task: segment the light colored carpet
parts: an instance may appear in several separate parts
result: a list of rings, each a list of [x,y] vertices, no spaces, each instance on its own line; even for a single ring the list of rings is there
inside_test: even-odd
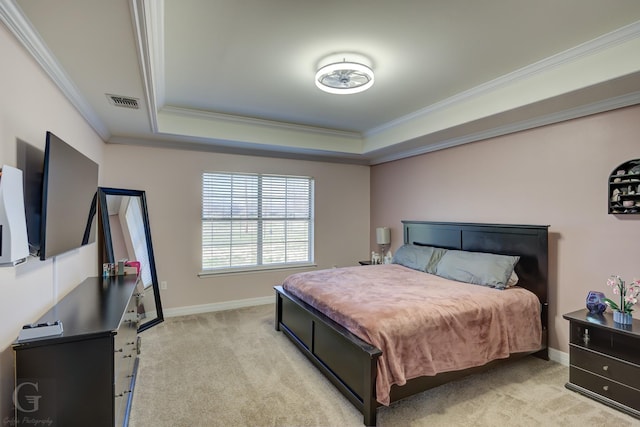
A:
[[[362,415],[317,370],[282,333],[274,330],[274,305],[263,305],[242,309],[172,318],[142,334],[142,352],[130,423],[131,427],[228,426],[363,426]],[[566,389],[564,385],[568,378],[568,368],[558,364],[529,357],[517,362],[430,390],[378,410],[378,426],[613,426],[620,427],[640,425],[640,421]]]

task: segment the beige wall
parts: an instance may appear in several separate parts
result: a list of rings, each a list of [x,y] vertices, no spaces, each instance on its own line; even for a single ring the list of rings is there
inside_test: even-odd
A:
[[[369,238],[369,167],[316,162],[174,150],[161,148],[137,147],[108,144],[105,151],[105,186],[144,190],[147,198],[154,251],[159,281],[166,281],[168,285],[161,293],[164,309],[170,309],[273,296],[273,287],[289,274],[298,270],[287,269],[265,272],[229,274],[199,278],[201,255],[201,175],[204,171],[255,172],[313,176],[315,180],[315,259],[320,269],[338,266],[357,265],[358,260],[368,258]]]
[[[585,295],[591,289],[607,293],[606,281],[609,275],[618,274],[627,279],[640,278],[640,265],[638,261],[638,243],[640,239],[640,215],[616,216],[607,214],[608,175],[621,163],[640,156],[640,105],[571,121],[375,166],[371,171],[371,226],[387,225],[392,228],[392,250],[402,245],[401,219],[550,225],[550,347],[568,352],[568,325],[561,314],[585,307]]]
[[[17,151],[18,144],[27,144],[44,152],[46,130],[50,130],[96,162],[101,164],[104,145],[101,140],[34,61],[3,25],[0,25],[0,51],[2,55],[2,65],[0,71],[0,165],[18,166]],[[16,338],[22,325],[33,322],[52,306],[55,302],[88,276],[96,276],[98,269],[96,243],[46,261],[31,258],[24,264],[14,267],[0,267],[0,420],[5,420],[12,410],[11,395],[14,386],[13,355],[11,344]]]

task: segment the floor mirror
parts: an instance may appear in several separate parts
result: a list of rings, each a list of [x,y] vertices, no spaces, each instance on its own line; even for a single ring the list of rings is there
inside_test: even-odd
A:
[[[103,262],[116,263],[121,260],[140,262],[140,280],[144,288],[143,297],[139,308],[140,320],[139,333],[163,321],[163,315],[151,236],[145,192],[140,190],[99,187],[98,192],[100,211],[101,226],[103,233]]]

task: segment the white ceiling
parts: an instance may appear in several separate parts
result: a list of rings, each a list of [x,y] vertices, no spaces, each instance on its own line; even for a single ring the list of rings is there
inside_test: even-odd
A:
[[[640,103],[640,1],[634,0],[324,0],[0,0],[0,18],[18,37],[106,142],[316,159],[373,164],[620,107]],[[331,95],[318,90],[313,81],[318,62],[326,55],[348,51],[369,57],[377,77],[371,90],[356,95]],[[122,95],[139,99],[140,110],[113,107],[104,94]]]

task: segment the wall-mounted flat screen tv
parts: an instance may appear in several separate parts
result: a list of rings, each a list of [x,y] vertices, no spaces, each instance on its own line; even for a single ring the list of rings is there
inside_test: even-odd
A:
[[[96,237],[96,212],[98,177],[98,164],[94,162],[51,132],[47,131],[43,175],[40,250],[40,259],[44,260],[94,242]]]

